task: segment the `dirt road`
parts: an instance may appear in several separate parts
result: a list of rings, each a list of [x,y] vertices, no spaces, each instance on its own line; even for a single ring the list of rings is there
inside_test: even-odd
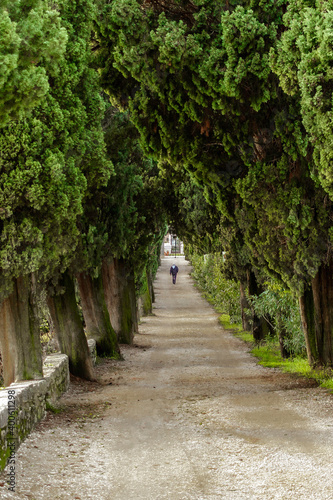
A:
[[[123,347],[124,362],[107,361],[98,367],[101,384],[73,382],[70,391],[60,400],[64,410],[58,414],[51,414],[21,446],[18,455],[16,496],[9,494],[1,476],[0,498],[29,499],[160,500],[271,499],[324,500],[333,498],[333,396],[305,381],[258,366],[243,343],[219,327],[216,314],[192,285],[187,261],[176,258],[180,271],[177,284],[173,286],[168,271],[172,261],[165,258],[155,283],[156,297],[154,315],[144,319],[135,340],[135,347]]]

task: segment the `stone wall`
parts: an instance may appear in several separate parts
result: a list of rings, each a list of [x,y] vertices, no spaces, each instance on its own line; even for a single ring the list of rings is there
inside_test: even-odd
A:
[[[0,391],[0,471],[4,468],[9,457],[13,456],[20,443],[31,431],[35,426],[45,415],[46,409],[48,405],[53,406],[56,401],[69,387],[69,372],[68,357],[63,354],[51,354],[44,360],[43,371],[44,378],[40,380],[26,381],[14,383],[8,387]]]

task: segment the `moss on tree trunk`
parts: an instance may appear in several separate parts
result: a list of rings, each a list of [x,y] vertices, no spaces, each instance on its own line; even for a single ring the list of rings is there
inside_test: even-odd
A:
[[[148,270],[147,275],[148,286],[150,297],[152,304],[155,302],[155,295],[153,283],[153,277],[151,272],[149,271]]]
[[[80,273],[76,276],[78,283],[79,291],[84,319],[85,320],[87,336],[96,340],[97,355],[101,356],[120,357],[120,352],[117,339],[117,335],[112,327],[105,299],[102,276],[93,279],[88,273]]]
[[[13,291],[9,297],[3,300],[0,307],[0,341],[4,375],[4,382],[5,386],[9,386],[12,382],[22,380],[37,379],[42,377],[42,357],[41,350],[39,320],[37,311],[36,296],[36,286],[34,276],[26,275],[15,280]]]
[[[65,292],[61,294],[48,295],[48,304],[54,327],[61,351],[69,357],[69,364],[70,372],[74,375],[89,380],[94,380],[93,367],[85,334],[76,301],[74,283],[68,272],[65,272],[59,284]]]
[[[110,318],[111,324],[118,337],[121,326],[120,313],[120,298],[116,266],[116,259],[110,259],[110,260],[104,259],[102,266],[102,277],[106,303],[108,310]]]
[[[143,292],[140,296],[139,298],[141,303],[141,311],[143,316],[146,316],[152,313],[152,305],[151,288],[149,285],[148,273],[146,273],[146,275],[142,288]]]

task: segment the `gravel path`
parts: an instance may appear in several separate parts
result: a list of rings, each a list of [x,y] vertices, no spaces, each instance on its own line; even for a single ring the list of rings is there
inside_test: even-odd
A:
[[[333,456],[333,397],[310,382],[258,366],[241,341],[222,329],[217,320],[217,315],[193,286],[187,261],[176,258],[180,271],[177,284],[172,286],[169,271],[172,259],[164,258],[155,284],[156,301],[153,315],[143,320],[133,347],[123,346],[124,362],[107,360],[97,367],[99,384],[72,380],[71,388],[61,400],[62,412],[48,416],[22,445],[17,456],[15,496],[7,491],[4,472],[0,477],[0,497],[25,499],[164,500],[267,499],[328,500],[333,498],[332,460]]]

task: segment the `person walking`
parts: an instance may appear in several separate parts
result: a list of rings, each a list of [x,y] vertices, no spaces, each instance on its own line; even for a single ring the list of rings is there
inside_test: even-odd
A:
[[[172,280],[173,284],[176,284],[176,280],[178,271],[179,271],[178,267],[174,264],[173,264],[170,269],[170,275],[172,275]]]

